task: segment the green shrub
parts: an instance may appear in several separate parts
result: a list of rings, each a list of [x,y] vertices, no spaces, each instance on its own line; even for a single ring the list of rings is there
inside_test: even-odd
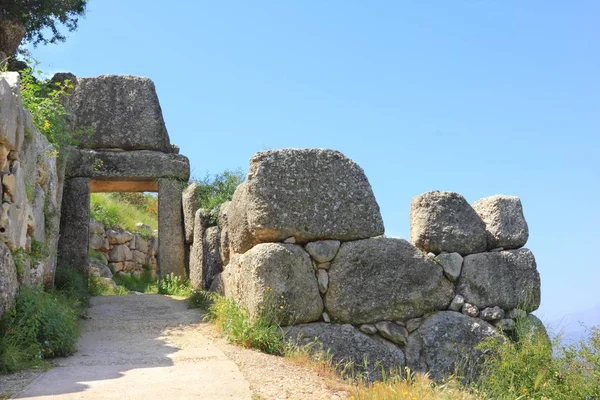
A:
[[[191,181],[199,184],[195,194],[196,200],[199,208],[206,210],[207,215],[210,219],[209,224],[214,227],[217,223],[218,213],[221,204],[232,199],[233,194],[235,190],[243,180],[243,174],[240,170],[234,171],[225,170],[222,174],[216,174],[212,177],[208,174],[202,179],[192,179]]]
[[[480,347],[489,352],[482,374],[476,386],[488,399],[595,399],[600,398],[600,328],[592,329],[590,338],[566,347],[559,344],[560,338],[555,339],[554,347],[543,332],[534,332],[528,320],[517,320],[517,337],[522,338],[517,342],[508,340],[503,343],[495,341],[484,341]]]
[[[205,318],[215,323],[218,330],[222,332],[229,341],[247,348],[254,348],[269,354],[283,355],[284,351],[284,339],[283,334],[279,326],[272,324],[273,318],[264,315],[251,319],[249,316],[248,311],[239,306],[235,301],[213,293],[211,296],[212,303],[209,307]]]
[[[7,372],[16,370],[27,366],[40,365],[43,358],[71,355],[75,350],[75,346],[79,335],[78,312],[72,308],[68,300],[58,293],[47,293],[37,288],[29,287],[22,287],[17,295],[14,308],[6,312],[0,324],[0,361],[1,359],[0,370]]]
[[[60,266],[56,269],[55,280],[55,288],[63,293],[66,298],[72,303],[72,306],[80,311],[82,311],[89,306],[89,299],[90,295],[87,282],[82,272],[74,268],[68,268]]]
[[[160,294],[163,294],[176,296],[187,297],[191,295],[192,291],[187,281],[179,276],[175,275],[174,273],[170,273],[159,280],[158,290]]]
[[[99,277],[95,276],[90,276],[88,283],[89,291],[91,296],[117,295],[126,295],[130,293],[126,287],[119,285],[115,287],[105,284]]]
[[[210,293],[203,291],[193,291],[187,301],[188,303],[188,308],[196,309],[200,309],[207,310],[211,303],[210,297]]]

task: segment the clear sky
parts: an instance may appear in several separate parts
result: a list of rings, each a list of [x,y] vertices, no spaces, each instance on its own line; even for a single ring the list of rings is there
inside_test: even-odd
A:
[[[507,0],[373,1],[321,0],[190,1],[90,0],[88,14],[64,44],[39,47],[32,52],[46,72],[69,71],[83,77],[105,74],[127,74],[151,77],[156,84],[170,137],[191,160],[193,176],[247,167],[250,156],[259,150],[289,147],[320,147],[340,150],[364,168],[381,207],[387,235],[408,237],[408,216],[411,197],[435,189],[461,192],[470,202],[494,194],[520,195],[530,230],[529,248],[535,253],[542,280],[542,306],[537,315],[550,322],[576,311],[600,324],[600,256],[594,254],[600,247],[600,1],[561,1]]]

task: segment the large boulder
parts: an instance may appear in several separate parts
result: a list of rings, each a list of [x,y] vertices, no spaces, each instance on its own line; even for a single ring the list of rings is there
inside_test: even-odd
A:
[[[323,305],[309,255],[298,245],[275,243],[264,243],[256,246],[244,254],[232,257],[229,264],[222,274],[223,285],[226,297],[232,298],[249,311],[251,316],[255,317],[264,312],[272,317],[283,325],[297,324],[316,321],[320,318],[323,311]]]
[[[203,288],[209,289],[216,275],[222,272],[223,268],[220,256],[219,241],[220,243],[220,232],[219,227],[216,226],[207,228],[202,242],[204,247],[203,256]]]
[[[462,272],[457,284],[457,292],[461,294],[467,302],[475,305],[480,309],[488,307],[498,306],[505,310],[519,308],[530,312],[536,310],[540,304],[540,278],[534,256],[530,250],[526,249],[513,250],[470,255],[464,258]]]
[[[526,243],[529,235],[528,226],[524,216],[521,202],[519,198],[515,196],[497,195],[481,199],[473,204],[473,208],[480,216],[486,225],[488,250],[503,247],[505,250],[522,248]]]
[[[486,227],[483,221],[462,195],[454,192],[430,191],[415,197],[411,202],[410,219],[410,241],[417,247],[427,252],[438,254],[444,252],[452,253],[456,252],[463,256],[486,251],[487,247],[486,240]]]
[[[324,239],[334,239],[346,241],[367,238],[383,234],[384,229],[380,210],[364,172],[357,164],[337,151],[320,149],[283,149],[256,153],[251,159],[247,179],[236,190],[229,208],[229,232],[232,248],[239,253],[243,253],[258,243],[282,241],[293,236],[296,242],[303,243]]]
[[[342,322],[356,324],[371,323],[386,320],[399,320],[417,317],[429,312],[447,308],[453,297],[453,284],[445,278],[441,266],[403,239],[393,239],[377,238],[343,243],[329,269],[329,286],[325,298],[325,308],[333,319]]]
[[[472,377],[476,376],[483,361],[484,350],[475,349],[477,345],[487,338],[496,337],[500,340],[502,339],[493,326],[479,319],[466,316],[460,313],[449,311],[442,311],[434,314],[425,320],[417,330],[410,335],[405,349],[407,362],[407,366],[413,371],[428,372],[434,380],[441,381],[454,373],[458,369]]]
[[[18,126],[22,125],[22,112],[19,99],[14,95],[13,90],[9,82],[13,80],[13,75],[19,75],[15,72],[9,72],[0,74],[0,145],[4,146],[3,156],[0,160],[0,168],[6,163],[6,156],[10,150],[18,150],[23,141],[22,133],[20,136]]]
[[[95,78],[79,78],[74,92],[69,99],[69,108],[75,118],[75,124],[78,129],[89,129],[89,135],[82,135],[79,139],[79,146],[88,148],[109,149],[116,148],[126,150],[151,150],[169,152],[171,147],[154,84],[150,79],[130,76],[103,75]]]
[[[318,356],[319,351],[331,356],[333,363],[341,368],[349,368],[344,372],[353,373],[359,373],[370,381],[382,378],[383,373],[390,374],[401,372],[405,364],[404,353],[397,347],[382,340],[377,340],[361,332],[349,324],[312,323],[293,326],[285,330],[286,339],[299,347],[306,347]]]
[[[7,246],[0,240],[0,318],[1,318],[5,311],[11,307],[19,287],[16,268],[12,256],[11,252]]]
[[[228,219],[229,207],[232,202],[228,201],[223,203],[222,203],[219,209],[218,225],[220,229],[220,241],[219,246],[222,265],[225,266],[229,263],[230,251],[230,243],[229,236]]]

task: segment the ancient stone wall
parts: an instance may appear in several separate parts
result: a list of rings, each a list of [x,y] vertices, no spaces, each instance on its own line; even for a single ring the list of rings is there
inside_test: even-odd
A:
[[[529,235],[520,200],[512,196],[491,196],[471,205],[458,193],[434,191],[414,197],[410,212],[410,241],[385,237],[381,215],[369,183],[361,168],[339,152],[319,149],[289,149],[257,153],[251,160],[247,179],[237,189],[231,202],[221,206],[218,226],[206,228],[201,212],[192,208],[189,193],[183,199],[187,238],[191,242],[190,273],[195,287],[219,291],[248,309],[253,317],[266,310],[286,326],[288,338],[303,344],[317,340],[339,362],[351,361],[363,367],[374,377],[381,373],[379,365],[389,369],[407,366],[416,371],[428,371],[437,380],[443,378],[468,356],[476,359],[482,354],[475,346],[487,337],[512,336],[516,317],[536,319],[528,313],[538,308],[540,300],[540,280],[533,254],[523,247]]]
[[[112,278],[113,274],[131,276],[139,278],[146,269],[151,272],[153,277],[157,277],[157,260],[158,240],[156,235],[148,233],[152,232],[150,227],[140,223],[140,231],[145,232],[144,236],[136,232],[131,232],[121,229],[107,229],[103,224],[91,219],[89,230],[89,245],[92,252],[89,263],[90,274],[106,278]]]
[[[63,180],[60,164],[57,164],[57,151],[33,124],[30,113],[24,109],[21,98],[18,73],[8,72],[0,74],[0,177],[1,181],[0,192],[0,317],[10,305],[20,285],[52,285],[56,268],[56,258]]]

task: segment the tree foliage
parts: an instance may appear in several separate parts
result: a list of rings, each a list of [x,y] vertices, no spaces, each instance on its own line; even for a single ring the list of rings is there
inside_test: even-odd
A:
[[[234,171],[225,170],[223,173],[211,176],[207,173],[205,177],[201,179],[191,179],[191,183],[199,184],[195,191],[195,197],[199,208],[204,210],[209,218],[209,225],[212,226],[216,225],[219,211],[221,204],[231,200],[234,192],[238,185],[243,181],[244,175],[240,170]]]
[[[77,30],[79,18],[85,14],[87,4],[87,0],[0,0],[0,20],[7,20],[19,23],[24,27],[26,32],[24,40],[34,45],[61,42],[67,39],[59,29],[63,26],[70,31]]]

